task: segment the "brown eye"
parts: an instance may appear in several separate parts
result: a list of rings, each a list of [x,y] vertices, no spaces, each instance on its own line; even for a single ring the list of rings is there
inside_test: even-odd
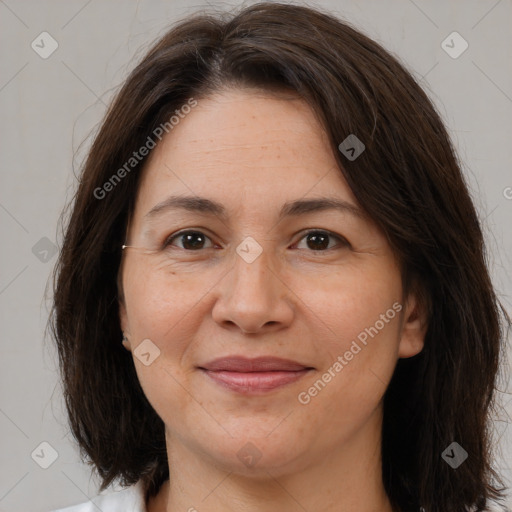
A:
[[[178,240],[182,243],[177,247],[187,250],[193,251],[212,247],[204,247],[207,240],[211,242],[209,238],[203,233],[199,231],[190,231],[185,231],[175,234],[168,238],[164,244],[164,248],[173,245],[174,240]]]
[[[347,241],[344,238],[329,232],[321,230],[312,230],[305,234],[300,240],[305,240],[306,244],[306,248],[315,251],[324,251],[333,248],[333,245],[330,245],[331,241],[334,240],[339,242],[334,244],[334,248],[337,245],[345,246],[349,245]]]

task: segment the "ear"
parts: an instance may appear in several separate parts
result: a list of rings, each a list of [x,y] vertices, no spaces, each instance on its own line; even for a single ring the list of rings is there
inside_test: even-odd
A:
[[[121,329],[124,335],[128,339],[122,341],[124,348],[131,352],[131,336],[127,316],[126,307],[123,300],[121,298],[118,303],[119,305],[119,316]]]
[[[120,267],[118,271],[117,278],[118,301],[120,326],[123,333],[127,339],[122,341],[124,348],[131,352],[131,337],[128,319],[125,302],[123,286],[122,285],[122,266],[123,262],[122,261]]]
[[[424,340],[428,325],[427,314],[427,309],[424,301],[419,301],[416,294],[410,293],[405,302],[405,306],[404,310],[398,354],[399,358],[407,358],[412,357],[421,352],[424,346]]]

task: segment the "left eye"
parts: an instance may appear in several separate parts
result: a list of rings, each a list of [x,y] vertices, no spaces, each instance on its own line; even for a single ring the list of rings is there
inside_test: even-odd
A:
[[[333,248],[330,245],[330,238],[336,240],[341,243],[342,246],[347,246],[348,242],[342,237],[326,231],[320,230],[313,230],[306,233],[300,240],[306,240],[307,248],[308,248],[314,251],[321,251]]]

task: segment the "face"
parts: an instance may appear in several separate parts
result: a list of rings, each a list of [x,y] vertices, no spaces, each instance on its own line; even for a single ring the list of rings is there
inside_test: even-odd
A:
[[[124,302],[120,304],[120,318],[144,393],[166,426],[168,444],[233,471],[242,472],[273,469],[273,475],[300,470],[332,454],[346,452],[365,436],[376,435],[380,428],[383,396],[399,357],[412,357],[423,348],[423,336],[414,296],[404,297],[399,267],[386,238],[360,208],[338,168],[325,133],[307,104],[298,98],[269,96],[250,90],[229,90],[201,100],[172,130],[153,151],[145,167],[129,229],[121,269]]]

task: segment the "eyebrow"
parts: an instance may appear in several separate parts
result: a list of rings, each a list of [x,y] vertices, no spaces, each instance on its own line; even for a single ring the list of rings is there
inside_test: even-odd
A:
[[[200,213],[219,217],[223,219],[227,218],[227,212],[224,206],[217,201],[206,198],[195,196],[170,196],[153,207],[145,214],[144,218],[150,220],[167,211],[182,209],[194,213]],[[337,210],[363,219],[365,216],[362,210],[354,204],[338,198],[324,197],[301,199],[287,202],[283,205],[279,214],[279,220],[291,216],[300,216],[314,212],[330,210]]]

